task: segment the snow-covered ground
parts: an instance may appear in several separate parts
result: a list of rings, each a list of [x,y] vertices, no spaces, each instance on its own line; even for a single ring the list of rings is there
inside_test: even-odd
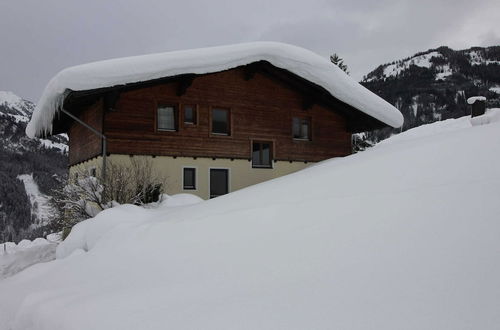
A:
[[[57,250],[58,260],[33,266],[0,282],[0,329],[313,329],[498,329],[500,320],[500,122],[495,110],[488,112],[489,119],[471,125],[469,118],[442,122],[411,130],[363,152],[345,158],[328,160],[296,173],[191,206],[144,208],[125,205],[101,212],[97,217],[79,224]]]
[[[26,240],[20,241],[17,245],[12,242],[7,242],[0,245],[0,279],[11,276],[34,264],[45,262],[55,259],[55,253],[57,245],[60,240],[58,234],[51,234],[46,239],[42,238],[38,238],[32,241]]]
[[[24,174],[16,177],[23,182],[25,189],[27,195],[30,201],[31,205],[31,217],[35,219],[32,225],[34,227],[38,227],[46,224],[50,217],[50,213],[54,212],[54,208],[50,205],[50,201],[49,197],[44,194],[40,192],[37,184],[33,178],[33,174]]]

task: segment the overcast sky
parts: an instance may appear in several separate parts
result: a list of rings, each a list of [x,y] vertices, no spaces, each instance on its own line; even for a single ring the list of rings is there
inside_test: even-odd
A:
[[[353,76],[357,80],[380,64],[408,56],[417,52],[444,45],[457,49],[479,46],[500,45],[500,0],[432,0],[370,0],[352,1],[338,0],[278,1],[244,0],[178,1],[144,0],[0,0],[0,90],[10,90],[22,97],[37,102],[46,84],[57,72],[65,67],[108,58],[260,40],[280,41],[302,46],[326,57],[334,51],[343,57]]]

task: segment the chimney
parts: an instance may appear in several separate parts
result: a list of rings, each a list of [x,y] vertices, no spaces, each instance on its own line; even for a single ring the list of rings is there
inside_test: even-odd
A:
[[[472,106],[471,107],[471,117],[474,117],[482,115],[485,113],[486,99],[484,96],[474,96],[467,99],[467,103]]]

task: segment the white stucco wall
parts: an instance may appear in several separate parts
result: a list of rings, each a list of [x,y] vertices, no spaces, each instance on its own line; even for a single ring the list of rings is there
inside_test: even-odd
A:
[[[154,169],[158,174],[166,179],[167,187],[166,191],[168,194],[187,193],[195,194],[204,199],[209,199],[209,172],[211,168],[221,168],[229,170],[229,190],[230,192],[258,183],[289,174],[309,166],[312,163],[280,161],[273,162],[273,169],[261,168],[252,168],[251,161],[239,159],[221,159],[184,157],[176,157],[158,156],[153,158],[152,156],[132,156],[138,159],[147,159],[151,161]],[[196,169],[196,190],[183,190],[183,167],[191,167]],[[76,172],[96,167],[98,174],[102,165],[102,158],[98,157],[71,167],[70,170],[70,177],[73,177]],[[116,155],[114,154],[107,157],[109,162],[124,164],[130,164],[130,155]]]

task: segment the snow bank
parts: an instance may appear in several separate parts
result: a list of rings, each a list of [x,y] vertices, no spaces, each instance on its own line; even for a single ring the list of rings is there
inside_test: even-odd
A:
[[[55,252],[57,244],[47,242],[43,244],[40,240],[38,243],[28,247],[19,248],[6,254],[0,254],[0,279],[9,277],[35,264],[50,261],[55,258]]]
[[[42,262],[53,260],[55,257],[55,252],[57,244],[49,241],[43,238],[37,238],[32,241],[26,239],[19,242],[17,245],[12,242],[7,242],[0,245],[0,279],[9,277],[19,272],[32,265]]]
[[[52,122],[64,99],[69,91],[80,91],[108,87],[189,73],[202,74],[221,71],[258,61],[265,60],[277,67],[287,70],[324,88],[335,97],[361,111],[393,127],[400,127],[403,123],[403,116],[396,108],[361,85],[328,60],[308,50],[291,45],[273,42],[255,42],[233,45],[189,50],[122,58],[91,63],[68,68],[60,72],[48,83],[27,127],[26,132],[29,137],[39,136],[52,130]]]
[[[421,129],[422,136],[380,145],[349,157],[325,161],[298,172],[192,206],[146,209],[124,206],[104,212],[75,231],[86,243],[88,253],[78,248],[67,258],[36,265],[0,282],[0,329],[96,329],[329,329],[497,329],[500,322],[500,220],[500,152],[500,121],[473,127],[459,120],[443,122],[440,130]],[[456,127],[445,134],[438,133],[448,124]]]
[[[102,211],[93,218],[79,223],[74,226],[71,232],[65,240],[59,244],[56,253],[56,258],[64,258],[72,254],[73,250],[80,250],[89,251],[101,238],[106,236],[109,232],[118,228],[132,227],[143,222],[144,210],[142,207],[127,204],[118,206]]]
[[[500,108],[495,108],[491,109],[487,109],[484,115],[477,116],[470,119],[471,123],[473,126],[484,125],[492,123],[499,122],[500,120]]]
[[[167,211],[171,208],[176,207],[192,205],[202,202],[204,200],[197,196],[185,193],[170,196],[165,193],[162,197],[162,202],[152,208],[147,208],[131,205],[121,205],[102,211],[94,218],[78,223],[72,230],[68,237],[58,246],[56,254],[57,258],[64,258],[70,255],[76,250],[88,251],[93,248],[95,244],[110,232],[115,231],[119,228],[123,230],[140,225],[149,217],[154,216],[149,213],[152,210],[160,211],[158,210]]]

